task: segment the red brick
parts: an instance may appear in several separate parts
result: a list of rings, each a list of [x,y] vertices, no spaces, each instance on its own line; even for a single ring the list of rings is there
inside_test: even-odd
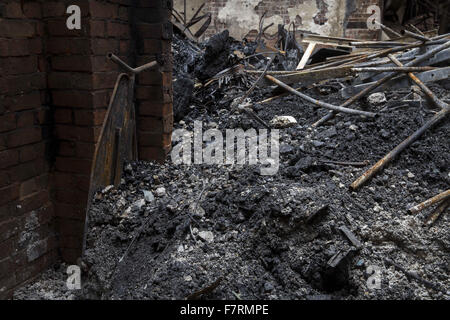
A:
[[[132,50],[132,41],[128,40],[121,40],[119,44],[119,54],[121,55],[125,55],[129,54]]]
[[[150,71],[141,74],[138,76],[138,80],[140,85],[152,85],[152,86],[164,84],[171,85],[172,81],[172,75],[171,73],[155,71]]]
[[[63,2],[59,1],[45,1],[43,4],[43,13],[44,17],[59,17],[65,15],[67,7]]]
[[[75,123],[76,125],[85,126],[98,126],[103,124],[103,120],[105,116],[106,112],[106,109],[97,109],[93,111],[81,110],[76,110],[74,114],[75,116]]]
[[[93,93],[89,91],[73,90],[53,90],[52,93],[53,102],[55,106],[67,107],[80,108],[93,108]]]
[[[34,125],[35,123],[35,112],[33,111],[25,111],[23,112],[17,113],[17,128],[21,128],[30,127]]]
[[[97,0],[91,0],[93,1],[89,1],[89,8],[91,16],[95,18],[108,18],[113,19],[117,18],[118,14],[118,7],[116,4],[104,3]]]
[[[33,128],[28,128],[15,131],[12,133],[8,134],[7,139],[7,145],[10,147],[15,147],[29,144],[38,142],[42,139],[42,135],[41,128],[35,127]]]
[[[172,114],[172,104],[168,103],[157,103],[149,101],[142,101],[139,103],[139,107],[138,109],[139,115],[158,117],[168,116],[166,115]]]
[[[66,188],[62,189],[57,189],[55,193],[55,198],[57,202],[62,203],[74,205],[78,205],[78,204],[86,202],[88,194],[88,193],[83,191],[72,188],[71,189],[68,185]]]
[[[164,88],[161,86],[147,86],[139,85],[136,90],[136,98],[140,100],[149,100],[161,102],[164,102],[164,99],[170,100],[165,94]]]
[[[16,281],[15,276],[14,274],[10,275],[10,276],[3,278],[0,279],[0,300],[8,299],[12,299],[13,292],[12,288],[16,285]]]
[[[34,91],[32,92],[31,92],[5,98],[5,106],[11,111],[18,111],[35,108],[40,106],[41,104],[41,97],[39,91]]]
[[[105,37],[106,30],[105,27],[105,22],[100,20],[100,21],[95,20],[91,20],[90,23],[90,31],[91,29],[90,36],[93,37]]]
[[[4,77],[8,84],[7,90],[9,95],[32,91],[44,89],[46,86],[46,74],[42,72],[37,73],[18,75],[14,75]]]
[[[59,155],[65,157],[74,157],[76,154],[75,146],[75,142],[71,141],[59,141],[58,154]]]
[[[15,114],[11,113],[1,116],[0,117],[0,132],[4,132],[9,131],[16,129],[16,119]]]
[[[48,35],[52,36],[73,37],[85,37],[89,36],[89,20],[85,18],[81,18],[81,29],[75,29],[71,30],[67,28],[66,23],[66,18],[61,19],[47,20]]]
[[[20,198],[24,198],[31,194],[36,192],[38,191],[38,187],[36,183],[36,179],[35,178],[31,178],[33,179],[30,179],[21,183],[20,186]]]
[[[139,159],[141,160],[145,160],[149,161],[151,160],[155,160],[162,163],[165,160],[170,148],[152,147],[140,147],[139,150]]]
[[[29,38],[33,37],[35,35],[36,31],[35,23],[25,20],[8,20],[2,19],[0,22],[0,37],[11,38],[18,38],[22,37]]]
[[[94,154],[95,150],[95,143],[77,142],[75,147],[76,149],[76,153],[77,157],[82,158],[90,157]]]
[[[95,40],[91,40],[91,49],[93,54],[96,55],[105,55],[111,52],[115,54],[117,54],[119,49],[119,40],[113,39],[93,39]]]
[[[61,251],[62,259],[68,263],[76,263],[78,258],[81,256],[81,247],[76,249],[66,248],[61,248]]]
[[[57,56],[51,58],[51,62],[53,70],[58,71],[68,71],[87,72],[91,71],[92,67],[91,58],[90,56]]]
[[[81,191],[88,192],[90,183],[90,176],[86,174],[77,174],[61,172],[56,172],[54,176],[54,184],[55,188],[60,189],[66,189],[68,188]]]
[[[163,118],[149,117],[139,117],[138,122],[138,129],[142,131],[152,132],[167,133],[171,133],[173,128],[173,116],[172,114]]]
[[[93,142],[97,142],[100,134],[101,128],[100,126],[96,127],[83,127],[67,125],[59,124],[55,125],[56,131],[56,135],[59,139],[64,140],[74,141]]]
[[[8,18],[25,18],[25,16],[22,10],[21,3],[19,2],[11,2],[5,5],[5,17]]]
[[[38,38],[33,39],[2,39],[0,42],[0,56],[8,57],[21,56],[25,56],[31,54],[38,54],[42,53],[42,39]]]
[[[92,162],[92,160],[82,159],[57,157],[56,160],[56,168],[58,171],[85,174],[89,175],[91,170]]]
[[[160,146],[164,147],[172,145],[171,144],[171,134],[167,134],[159,133],[148,132],[138,131],[138,137],[139,145],[142,146]]]
[[[2,188],[0,188],[0,206],[4,205],[18,198],[19,198],[19,184],[15,184]]]
[[[40,190],[21,199],[17,202],[17,205],[15,209],[17,215],[18,214],[22,214],[36,210],[40,208],[45,204],[49,202],[49,195],[48,190]]]
[[[48,165],[46,167],[46,162],[43,158],[44,155],[40,155],[41,157],[29,162],[19,164],[13,168],[9,170],[11,180],[16,182],[19,181],[23,181],[31,178],[43,173],[47,169]]]
[[[4,241],[14,236],[19,232],[20,228],[19,219],[11,219],[0,222],[0,242]]]
[[[76,249],[81,247],[83,242],[83,237],[81,236],[62,236],[60,239],[60,246],[63,248],[70,249],[68,248],[75,249]]]
[[[88,73],[76,72],[51,72],[48,77],[48,84],[50,88],[55,89],[75,89],[88,90],[93,89],[93,82],[92,75]]]
[[[14,266],[15,268],[13,261],[11,260],[12,259],[8,257],[0,261],[0,279],[4,278],[9,275],[14,273]]]
[[[64,124],[72,123],[72,109],[58,108],[55,109],[54,115],[55,123],[59,123]]]
[[[113,21],[108,21],[107,24],[107,35],[111,37],[126,38],[130,38],[130,27],[128,24],[112,22]]]
[[[12,182],[11,181],[10,177],[8,173],[4,171],[0,171],[0,188],[8,185]],[[0,220],[1,218],[1,212],[0,214]]]
[[[38,149],[36,145],[30,145],[26,146],[19,148],[19,159],[21,163],[28,162],[36,159],[37,157],[39,152],[36,150]]]
[[[41,4],[40,3],[30,2],[26,2],[24,3],[23,4],[24,14],[27,18],[34,19],[38,19],[42,18],[41,8]]]
[[[92,76],[92,81],[93,89],[103,89],[114,88],[118,74],[118,72],[94,72]]]
[[[91,52],[91,42],[89,39],[77,38],[67,38],[60,37],[56,38],[52,38],[48,39],[47,44],[47,52],[50,54],[64,54],[85,55],[89,55]]]
[[[14,165],[18,164],[19,158],[19,153],[17,150],[13,150],[9,149],[11,150],[0,151],[0,169],[6,168]]]
[[[3,71],[5,75],[13,75],[31,73],[38,71],[38,61],[36,56],[28,56],[26,57],[12,57],[4,59],[3,64]]]
[[[59,233],[65,236],[78,236],[84,232],[84,217],[80,218],[82,219],[73,219],[59,218],[58,217],[57,222],[59,229]]]

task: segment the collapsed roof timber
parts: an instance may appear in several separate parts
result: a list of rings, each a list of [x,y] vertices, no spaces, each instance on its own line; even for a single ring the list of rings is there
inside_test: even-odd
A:
[[[84,253],[79,265],[84,275],[81,291],[69,291],[60,285],[66,279],[64,263],[46,272],[39,280],[16,291],[15,298],[105,299],[450,299],[448,212],[450,203],[448,138],[450,36],[437,20],[419,19],[407,5],[402,18],[397,17],[399,9],[386,0],[391,19],[389,26],[377,23],[383,32],[380,40],[361,40],[345,37],[332,37],[298,29],[294,24],[277,26],[275,35],[268,34],[267,14],[262,14],[256,33],[241,40],[234,39],[226,29],[204,40],[199,40],[212,22],[212,13],[201,14],[203,4],[188,22],[185,14],[173,10],[173,111],[176,133],[194,151],[182,156],[171,154],[161,164],[137,160],[137,140],[131,99],[125,88],[134,88],[134,77],[155,67],[159,60],[134,69],[114,54],[108,55],[125,73],[117,82],[94,159]],[[277,173],[261,175],[262,162],[208,162],[205,149],[228,157],[225,138],[237,130],[247,132],[248,144],[240,143],[230,154],[250,155],[255,130],[280,131],[271,148],[277,150]],[[174,139],[172,146],[179,152],[179,141]],[[199,128],[211,131],[199,135]],[[131,81],[121,86],[127,76]],[[196,32],[190,30],[199,22]],[[118,122],[126,124],[118,130]]]

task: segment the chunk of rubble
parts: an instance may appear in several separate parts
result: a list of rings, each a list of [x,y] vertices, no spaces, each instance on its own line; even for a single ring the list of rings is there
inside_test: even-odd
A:
[[[291,116],[278,116],[276,117],[270,121],[270,125],[275,128],[286,128],[291,127],[297,124],[297,122],[295,118]]]
[[[155,193],[157,197],[162,197],[166,195],[166,189],[164,187],[160,187],[156,189]]]
[[[387,102],[387,100],[385,94],[381,92],[376,92],[378,93],[374,93],[368,96],[368,102],[371,104],[375,105],[379,105]]]
[[[155,199],[155,198],[152,192],[148,190],[143,190],[145,202],[146,201],[150,203],[154,201]]]
[[[200,238],[205,241],[209,243],[212,243],[214,240],[214,236],[212,232],[210,231],[202,231],[198,232],[199,239]]]

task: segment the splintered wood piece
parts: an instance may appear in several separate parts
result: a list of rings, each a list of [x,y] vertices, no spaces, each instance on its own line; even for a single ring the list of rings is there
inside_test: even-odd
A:
[[[308,61],[316,45],[316,43],[314,42],[309,42],[308,46],[299,63],[296,69],[297,70],[301,70],[304,68]]]

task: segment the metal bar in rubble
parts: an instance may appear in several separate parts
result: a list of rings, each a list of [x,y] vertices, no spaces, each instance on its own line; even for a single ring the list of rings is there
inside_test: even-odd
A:
[[[377,67],[379,68],[373,67],[352,68],[353,71],[358,72],[419,72],[430,71],[435,69],[437,68],[426,66],[422,67]]]
[[[295,95],[299,96],[300,98],[313,104],[316,106],[325,108],[339,112],[342,112],[356,115],[360,115],[370,117],[375,117],[376,113],[369,112],[358,110],[346,108],[341,106],[337,106],[324,102],[314,99],[296,90],[270,75],[265,75],[266,78],[279,86]]]
[[[345,107],[353,103],[361,98],[378,87],[382,85],[390,80],[395,77],[396,73],[392,73],[387,75],[383,78],[373,83],[351,98],[349,99],[340,106]],[[437,53],[450,47],[450,41],[447,42],[429,51],[423,55],[418,57],[409,63],[405,64],[406,67],[411,67],[416,65],[424,61],[433,56]],[[323,123],[331,119],[335,116],[336,112],[331,112],[325,116],[314,124],[320,123],[318,122]]]
[[[441,215],[441,214],[447,210],[450,205],[450,200],[448,199],[443,201],[442,201],[440,205],[426,218],[425,223],[425,224],[429,225],[433,225]]]
[[[402,35],[405,35],[416,39],[422,41],[426,42],[427,41],[431,41],[431,39],[422,35],[415,33],[412,32],[407,30],[403,30],[401,31]]]
[[[368,170],[361,176],[351,184],[350,188],[353,190],[357,190],[365,183],[373,177],[376,173],[380,171],[389,163],[395,158],[406,148],[419,138],[424,133],[429,129],[433,127],[442,120],[447,117],[450,112],[450,108],[445,108],[440,111],[436,114],[427,122],[420,128],[391,151],[380,160]]]
[[[441,63],[450,61],[450,49],[446,49],[438,53],[432,57],[421,63],[417,66],[429,66]],[[358,81],[370,82],[375,81],[383,77],[383,74],[378,74],[370,72],[364,72],[359,74],[357,78]],[[371,63],[361,64],[356,65],[355,67],[372,67],[382,62],[387,67],[395,66],[396,65],[387,60],[382,60],[378,62],[376,61]],[[409,54],[405,54],[398,56],[398,60],[402,62],[406,62],[413,59],[415,55]],[[413,50],[417,54],[419,54],[419,50]],[[427,47],[427,49],[433,49],[433,47]]]
[[[448,79],[450,75],[450,67],[447,67],[434,70],[419,73],[416,77],[425,83],[434,82],[446,79]],[[410,86],[410,81],[407,76],[403,74],[398,77],[394,78],[386,83],[373,90],[372,92],[380,92],[386,90],[394,90],[399,89],[406,88]],[[370,82],[344,88],[340,92],[342,97],[347,99],[360,92],[374,83],[375,82]]]
[[[435,105],[442,109],[446,108],[450,107],[449,106],[435,95],[421,80],[417,78],[415,74],[411,72],[407,74],[412,81],[416,83],[419,87],[430,99]],[[392,55],[388,55],[388,56],[397,66],[401,67],[404,65],[399,61]]]
[[[424,209],[434,204],[447,199],[450,198],[450,189],[447,190],[426,200],[419,204],[408,209],[408,213],[409,212],[413,214],[417,214]]]

